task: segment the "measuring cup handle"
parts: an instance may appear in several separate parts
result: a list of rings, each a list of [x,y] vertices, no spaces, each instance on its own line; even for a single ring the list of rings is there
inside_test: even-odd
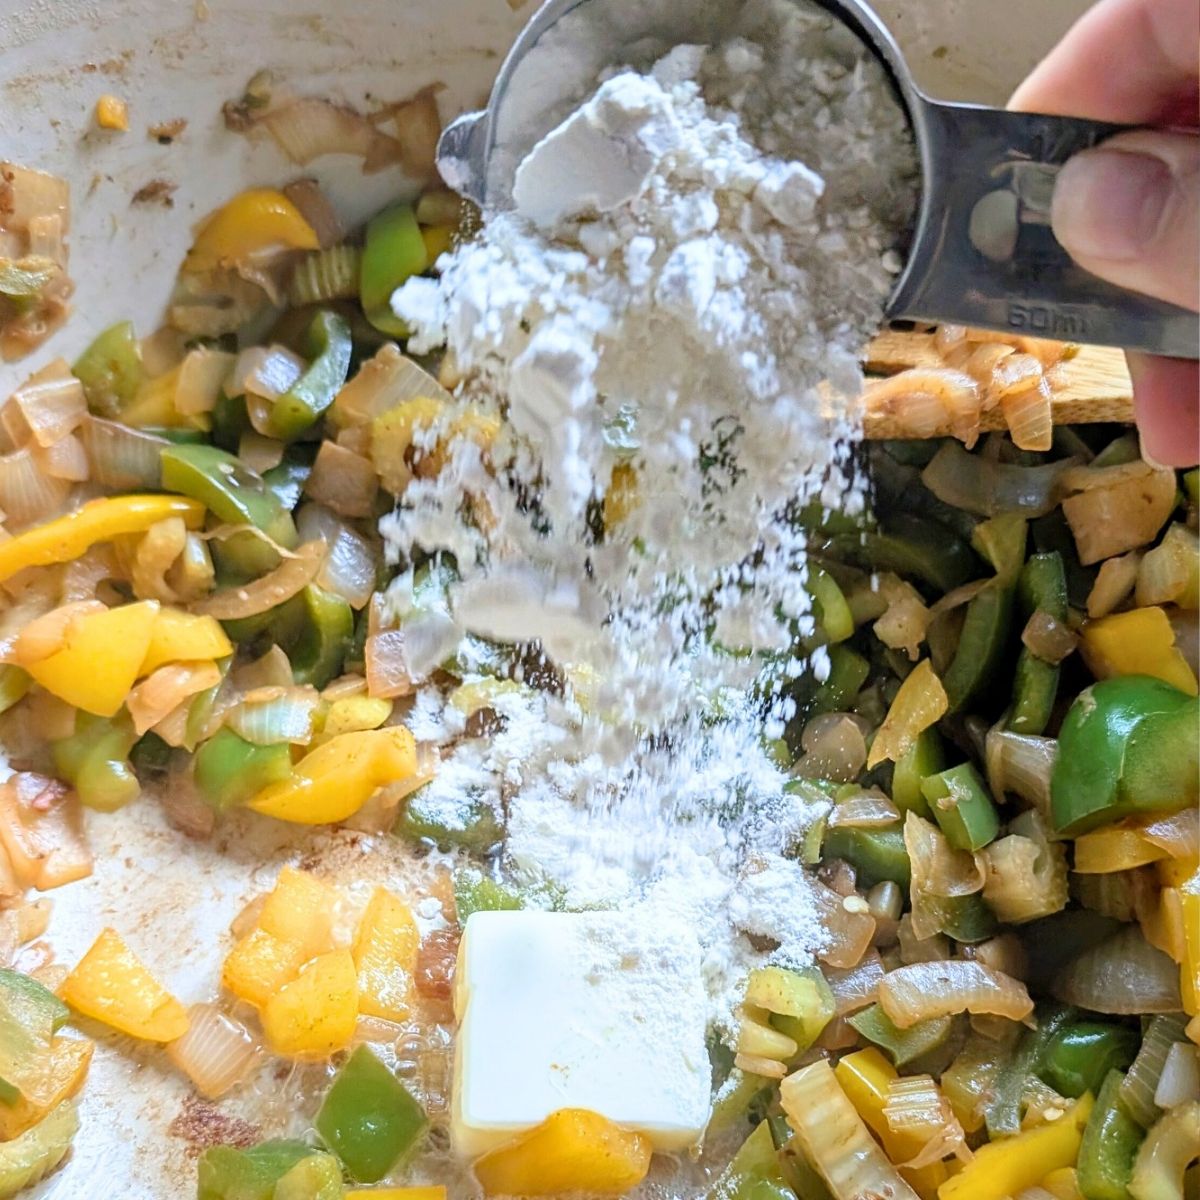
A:
[[[1055,238],[1050,227],[1050,204],[1057,172],[1066,159],[1127,127],[1078,119],[1012,112],[980,106],[926,102],[913,113],[923,159],[924,193],[908,264],[889,305],[889,317],[961,323],[1036,336],[1117,346],[1177,357],[1200,358],[1200,320],[1194,312],[1107,283],[1076,265]]]

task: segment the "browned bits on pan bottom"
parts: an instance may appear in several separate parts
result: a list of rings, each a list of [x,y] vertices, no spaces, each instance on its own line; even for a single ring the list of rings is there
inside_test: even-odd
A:
[[[223,1112],[213,1105],[195,1096],[188,1096],[183,1101],[181,1109],[168,1128],[168,1134],[186,1141],[188,1157],[195,1157],[211,1146],[226,1145],[244,1149],[257,1143],[262,1137],[261,1127]]]
[[[455,967],[461,931],[457,925],[432,932],[421,943],[418,954],[414,981],[417,992],[425,999],[447,1006],[451,1000]]]

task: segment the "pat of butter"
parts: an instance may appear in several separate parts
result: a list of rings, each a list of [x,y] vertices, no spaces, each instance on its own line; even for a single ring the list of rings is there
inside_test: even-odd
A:
[[[468,918],[460,947],[455,988],[455,1011],[460,1024],[456,1049],[452,1110],[452,1135],[456,1153],[471,1159],[537,1125],[558,1109],[583,1107],[646,1136],[657,1150],[681,1150],[699,1141],[710,1109],[710,1066],[705,1043],[706,1003],[699,946],[690,928],[674,921],[650,920],[647,914],[508,911],[478,912]]]

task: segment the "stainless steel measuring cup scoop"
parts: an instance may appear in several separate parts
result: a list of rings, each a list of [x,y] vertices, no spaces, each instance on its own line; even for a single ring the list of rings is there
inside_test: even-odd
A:
[[[865,0],[818,0],[821,6],[852,29],[885,66],[906,109],[919,154],[922,188],[906,264],[887,305],[888,318],[959,323],[1030,335],[1107,345],[1184,358],[1200,358],[1200,318],[1185,309],[1105,282],[1073,263],[1050,229],[1050,203],[1057,171],[1068,158],[1128,127],[1081,119],[1012,112],[985,106],[933,101],[919,90],[894,39]],[[499,71],[486,109],[460,117],[444,130],[438,149],[438,166],[449,186],[483,206],[504,207],[517,163],[532,141],[514,151],[505,131],[529,127],[535,141],[564,118],[605,67],[621,63],[632,46],[711,41],[736,4],[722,4],[722,19],[702,0],[660,0],[660,4],[612,7],[619,0],[546,0],[518,37]]]

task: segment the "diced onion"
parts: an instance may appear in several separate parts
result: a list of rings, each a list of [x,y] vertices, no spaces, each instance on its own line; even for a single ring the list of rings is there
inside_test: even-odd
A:
[[[937,722],[948,711],[949,703],[946,693],[929,660],[925,659],[912,670],[901,685],[883,723],[875,735],[867,761],[868,768],[872,769],[885,760],[897,761],[912,747],[920,733]]]
[[[114,489],[160,488],[161,484],[161,452],[171,444],[167,439],[131,428],[120,423],[88,415],[81,426],[80,433],[88,458],[90,476],[95,482]]]
[[[167,603],[176,602],[179,598],[172,587],[166,582],[166,575],[184,552],[187,544],[188,531],[182,517],[172,517],[156,523],[138,540],[129,577],[135,594],[141,599],[154,599]]]
[[[882,643],[890,648],[904,650],[912,662],[918,660],[920,644],[925,640],[932,612],[924,603],[919,593],[909,583],[892,576],[880,580],[880,591],[888,606],[874,623],[873,630]]]
[[[306,494],[344,518],[365,518],[373,515],[379,487],[378,475],[371,460],[335,442],[327,440],[322,443],[305,486]]]
[[[1049,841],[1046,823],[1036,810],[1029,810],[1010,826],[1009,834],[990,843],[981,853],[986,871],[983,889],[984,898],[1000,920],[1012,924],[1019,924],[1050,915],[1066,907],[1068,896],[1068,873],[1064,847]]]
[[[1014,443],[1019,449],[1033,451],[1047,451],[1051,449],[1053,437],[1052,397],[1049,384],[1041,374],[1038,365],[1038,378],[1022,389],[1001,397],[1001,407]],[[1022,356],[1014,355],[1004,361],[1006,365],[1014,359]]]
[[[9,231],[28,234],[30,221],[40,216],[57,215],[61,218],[65,232],[68,227],[70,200],[70,190],[67,180],[49,173],[21,166],[5,160],[0,163],[0,212],[3,216],[2,226]]]
[[[1022,632],[1021,639],[1024,646],[1038,659],[1051,664],[1057,664],[1074,652],[1078,643],[1078,636],[1070,627],[1056,619],[1044,610],[1039,609],[1032,614]]]
[[[301,98],[268,111],[260,120],[282,150],[293,163],[305,165],[326,154],[351,154],[364,158],[364,172],[369,173],[401,162],[403,155],[401,144],[397,140],[382,133],[365,117],[353,109],[316,98]]]
[[[314,737],[316,712],[321,700],[315,689],[310,687],[293,687],[281,695],[257,701],[249,697],[225,713],[226,725],[246,741],[259,745],[270,745],[284,742],[305,745]]]
[[[323,540],[328,548],[328,554],[318,577],[318,584],[341,596],[355,609],[362,609],[368,604],[375,590],[377,575],[377,557],[366,539],[319,505],[307,505],[298,513],[297,526],[302,540]]]
[[[894,825],[900,820],[900,811],[885,794],[877,790],[869,790],[841,801],[834,806],[828,820],[828,827],[876,828]]]
[[[284,650],[275,643],[261,657],[249,663],[235,667],[232,673],[232,680],[235,687],[245,695],[264,688],[277,688],[286,689],[293,686],[293,673],[291,665]]]
[[[441,124],[436,97],[436,87],[427,87],[409,100],[400,103],[392,107],[392,118],[401,152],[401,160],[407,173],[421,179],[436,177],[436,151],[441,132]]]
[[[48,477],[69,482],[85,482],[89,475],[89,466],[86,451],[80,439],[74,433],[68,434],[52,445],[44,448],[36,445],[31,446],[35,461],[42,472]]]
[[[917,1195],[884,1154],[841,1087],[828,1061],[822,1059],[798,1070],[783,1080],[779,1096],[785,1113],[807,1159],[818,1171],[837,1200],[849,1200],[853,1197],[887,1197],[891,1200],[918,1200]]]
[[[156,725],[186,699],[219,684],[221,680],[221,672],[214,662],[168,664],[159,668],[131,690],[126,700],[126,706],[133,721],[135,732],[140,736]]]
[[[1159,817],[1142,826],[1139,832],[1145,840],[1167,852],[1174,859],[1194,859],[1200,856],[1200,810],[1189,808],[1168,816]]]
[[[14,525],[23,525],[58,515],[64,507],[71,488],[69,481],[52,477],[41,470],[31,447],[25,447],[0,457],[0,508]]]
[[[1159,545],[1146,552],[1138,568],[1135,599],[1138,607],[1175,603],[1194,610],[1200,602],[1200,538],[1183,524],[1175,523],[1170,526]]]
[[[342,242],[344,232],[340,220],[332,204],[321,190],[315,179],[302,179],[288,185],[282,190],[316,234],[322,250]]]
[[[837,1016],[842,1016],[855,1012],[875,1002],[878,986],[885,973],[878,950],[871,948],[857,965],[847,969],[826,968],[823,972],[835,999]]]
[[[974,894],[982,890],[985,876],[979,862],[969,853],[952,849],[945,837],[937,827],[910,811],[906,814],[903,836],[910,860],[912,876],[910,890],[912,905],[910,916],[913,933],[917,939],[924,940],[940,931],[940,902],[946,899]]]
[[[796,765],[797,773],[806,778],[822,778],[843,783],[854,781],[861,772],[866,760],[867,751],[862,718],[846,713],[829,713],[819,715],[808,722],[802,734],[801,745],[804,755]]]
[[[978,515],[988,517],[1008,512],[1018,512],[1029,517],[1046,515],[1056,507],[1060,498],[1063,475],[1079,460],[1067,459],[1037,467],[1027,467],[997,462],[970,454],[955,442],[946,442],[922,472],[922,481],[937,497],[947,503]]]
[[[0,845],[6,853],[17,882],[23,887],[33,887],[44,891],[76,881],[93,873],[93,858],[84,836],[78,796],[60,782],[29,772],[20,772],[0,786]]]
[[[274,402],[291,389],[307,369],[307,363],[303,358],[282,346],[274,345],[268,347],[251,347],[239,353],[228,382],[231,395],[253,395]]]
[[[1141,461],[1106,468],[1075,467],[1063,475],[1063,486],[1078,493],[1063,499],[1062,509],[1074,536],[1081,563],[1086,566],[1140,547],[1152,541],[1169,518],[1176,502],[1176,476],[1173,470],[1155,468]]]
[[[1050,809],[1050,782],[1057,754],[1057,739],[1013,733],[994,726],[986,735],[985,757],[989,786],[993,795],[999,798],[1008,793],[1013,793],[1036,807],[1043,816],[1048,816]]]
[[[31,437],[40,447],[50,447],[74,431],[86,417],[87,407],[82,384],[71,372],[66,362],[59,358],[28,379],[12,394],[3,409],[4,423],[15,445],[24,445]]]
[[[238,458],[251,470],[261,475],[279,465],[283,458],[285,446],[283,442],[263,435],[253,430],[247,430],[240,437],[238,449]]]
[[[1017,980],[972,961],[950,960],[937,963],[929,962],[904,966],[887,973],[878,988],[879,1003],[887,1016],[900,1028],[908,1028],[922,1020],[964,1012],[989,1014],[1022,1021],[1033,1012],[1033,1002],[1024,985]]]
[[[302,545],[294,552],[289,552],[277,568],[259,579],[244,585],[223,589],[200,601],[193,607],[196,612],[213,616],[220,620],[230,620],[255,615],[270,610],[298,593],[316,578],[325,560],[327,549],[323,542],[310,542]]]
[[[190,1007],[188,1032],[167,1046],[167,1056],[184,1073],[203,1096],[211,1100],[220,1098],[246,1079],[262,1060],[263,1052],[258,1040],[245,1025],[210,1004],[197,1004]]]
[[[828,937],[827,946],[818,954],[821,961],[831,967],[844,970],[855,967],[860,962],[870,946],[876,927],[875,919],[866,911],[853,911],[845,907],[846,898],[815,880],[813,886],[814,898]]]
[[[1200,1102],[1188,1101],[1167,1112],[1148,1131],[1137,1152],[1127,1189],[1132,1200],[1164,1200],[1187,1195],[1191,1190],[1185,1179],[1200,1150],[1196,1133],[1200,1125]]]
[[[376,417],[408,400],[420,397],[451,403],[453,398],[434,377],[402,353],[394,343],[389,343],[380,348],[373,358],[362,364],[358,372],[340,391],[330,411],[330,415],[337,426],[344,428],[368,424]]]
[[[1200,1100],[1200,1048],[1187,1042],[1177,1041],[1169,1049],[1154,1096],[1154,1102],[1161,1109],[1169,1109],[1181,1104]]]
[[[90,599],[64,604],[30,621],[21,628],[7,656],[8,661],[24,668],[48,658],[63,648],[70,627],[78,618],[106,611],[105,606],[97,600]]]
[[[1073,959],[1053,981],[1052,992],[1059,1000],[1101,1013],[1125,1015],[1176,1012],[1180,1010],[1179,967],[1166,954],[1149,944],[1138,927],[1129,925]]]
[[[873,414],[890,414],[912,437],[928,437],[949,431],[969,445],[973,445],[978,437],[981,400],[979,385],[971,376],[951,368],[908,368],[882,381],[870,383],[865,394],[866,407]]]
[[[182,415],[195,415],[207,413],[212,410],[221,394],[236,360],[232,354],[203,347],[198,347],[188,352],[180,366],[175,397],[175,408]]]

